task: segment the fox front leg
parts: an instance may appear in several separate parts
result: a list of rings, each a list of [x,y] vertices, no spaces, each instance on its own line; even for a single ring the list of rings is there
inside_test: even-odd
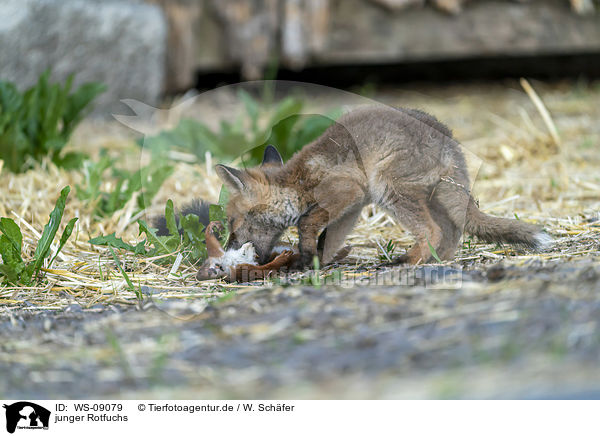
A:
[[[344,242],[346,236],[353,228],[359,213],[366,202],[366,190],[361,184],[350,178],[336,177],[327,179],[314,189],[314,195],[316,204],[299,219],[298,224],[300,259],[295,267],[302,268],[312,265],[313,259],[318,253],[317,237],[322,230],[327,228],[327,233],[322,242],[323,261],[330,262]],[[331,223],[332,227],[328,227]]]
[[[302,269],[312,265],[313,258],[318,255],[317,238],[321,230],[325,228],[329,220],[329,212],[320,206],[316,206],[310,211],[299,219],[298,223],[299,243],[299,255],[293,267],[297,269]]]

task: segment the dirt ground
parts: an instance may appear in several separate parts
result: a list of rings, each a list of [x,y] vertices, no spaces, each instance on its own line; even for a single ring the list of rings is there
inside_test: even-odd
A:
[[[47,273],[48,284],[37,288],[0,288],[0,396],[7,398],[415,398],[600,398],[600,123],[600,85],[585,82],[545,84],[533,82],[559,135],[558,142],[519,82],[378,90],[372,97],[385,103],[426,109],[450,126],[464,147],[479,160],[473,188],[483,210],[493,214],[541,223],[556,241],[552,248],[537,254],[465,239],[454,261],[413,267],[382,267],[381,248],[392,238],[400,255],[412,242],[411,237],[383,213],[368,207],[349,241],[355,248],[345,263],[271,283],[236,285],[194,282],[192,266],[173,278],[167,269],[124,257],[124,264],[145,295],[141,304],[119,277],[111,255],[86,243],[88,236],[115,231],[126,239],[135,239],[138,230],[126,213],[102,222],[91,222],[73,196],[66,210],[81,217],[75,241],[68,243],[61,259]],[[20,176],[0,172],[0,216],[20,217],[39,233],[57,196],[57,187],[80,182],[82,175],[46,167]],[[168,197],[180,204],[192,195],[214,200],[219,186],[210,170],[183,164],[161,190],[152,206],[159,211]],[[131,134],[113,121],[90,121],[77,132],[73,145],[91,150],[103,146],[135,162]],[[25,250],[34,248],[35,232],[25,229]]]

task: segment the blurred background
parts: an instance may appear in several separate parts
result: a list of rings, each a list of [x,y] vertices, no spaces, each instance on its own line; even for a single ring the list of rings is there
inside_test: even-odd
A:
[[[1,0],[0,9],[0,77],[23,86],[31,86],[45,69],[52,68],[52,78],[59,80],[77,72],[76,82],[97,81],[110,85],[108,91],[98,99],[97,109],[118,107],[113,103],[121,98],[130,98],[156,105],[160,97],[194,88],[206,89],[225,83],[266,78],[305,81],[339,87],[464,79],[492,79],[526,76],[546,79],[592,77],[600,76],[600,18],[593,0],[208,0]]]

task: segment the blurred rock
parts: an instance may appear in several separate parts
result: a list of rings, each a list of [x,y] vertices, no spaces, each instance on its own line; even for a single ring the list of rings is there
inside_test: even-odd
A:
[[[96,99],[95,113],[107,114],[120,108],[119,100],[123,98],[137,99],[150,104],[156,103],[163,88],[167,26],[162,10],[156,6],[133,0],[124,1],[104,0],[2,0],[0,7],[0,79],[14,81],[21,88],[33,85],[41,73],[50,67],[53,80],[64,80],[70,73],[76,73],[75,85],[90,81],[99,81],[108,85],[108,90]]]

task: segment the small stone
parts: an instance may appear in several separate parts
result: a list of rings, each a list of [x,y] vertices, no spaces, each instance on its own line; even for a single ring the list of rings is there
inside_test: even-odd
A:
[[[81,305],[75,303],[70,305],[65,309],[66,312],[81,313],[83,312],[83,309]]]
[[[52,326],[52,322],[50,318],[45,318],[43,321],[43,329],[45,332],[49,332],[51,330]]]

